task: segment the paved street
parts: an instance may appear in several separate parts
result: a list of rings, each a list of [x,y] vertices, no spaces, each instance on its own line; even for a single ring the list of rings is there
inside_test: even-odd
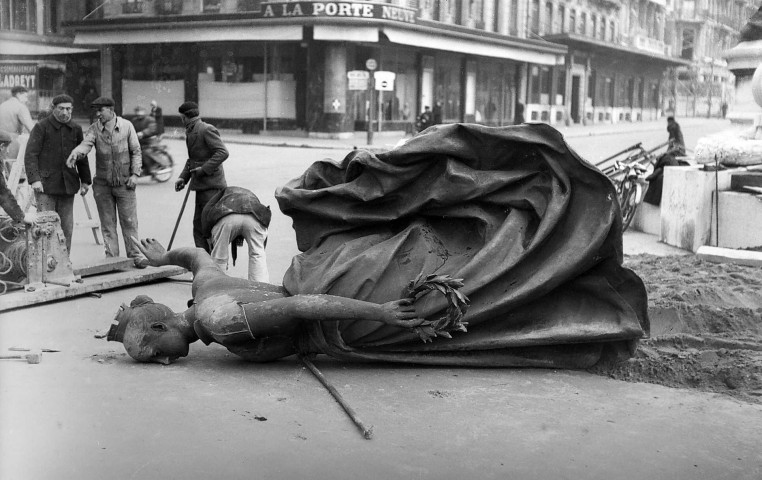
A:
[[[92,338],[108,326],[120,304],[142,293],[181,311],[190,297],[190,285],[179,281],[166,282],[105,292],[101,298],[89,296],[0,314],[0,352],[15,345],[62,350],[45,355],[39,366],[7,360],[0,364],[0,473],[1,479],[203,478],[420,479],[489,478],[550,479],[762,479],[762,407],[711,394],[616,381],[582,372],[527,369],[459,369],[344,364],[323,359],[316,362],[366,423],[375,424],[375,439],[365,441],[323,387],[293,359],[262,365],[246,364],[219,346],[192,345],[189,357],[169,366],[138,364],[126,357],[122,345]],[[267,251],[272,283],[279,282],[297,251],[290,220],[281,214],[274,199],[274,189],[300,174],[314,160],[343,157],[347,141],[294,139],[229,133],[230,159],[224,164],[229,182],[253,190],[274,210]],[[173,192],[174,179],[162,185],[143,179],[138,189],[140,233],[167,244],[185,194]],[[564,131],[573,148],[593,162],[639,141],[653,147],[667,139],[662,122],[633,131],[592,132],[578,127]],[[104,255],[87,228],[75,230],[72,259],[77,265]],[[689,149],[701,135],[728,125],[724,121],[692,121],[683,127]],[[672,251],[648,236],[626,235],[624,250],[649,247]],[[192,245],[190,207],[181,221],[175,246]],[[186,157],[182,140],[167,140],[172,155],[180,166]],[[245,277],[247,263],[241,260],[230,274]],[[83,203],[76,202],[75,218],[85,218]],[[309,143],[310,148],[293,148],[290,143]],[[383,140],[393,145],[397,139],[391,136]]]

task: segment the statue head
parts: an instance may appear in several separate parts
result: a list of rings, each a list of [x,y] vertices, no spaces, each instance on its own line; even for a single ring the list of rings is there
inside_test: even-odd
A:
[[[128,306],[123,304],[116,316],[116,323],[112,325],[107,335],[107,341],[117,341],[123,343],[128,354],[134,359],[140,362],[153,362],[167,365],[173,362],[178,358],[187,356],[189,348],[189,342],[183,332],[182,325],[182,314],[176,314],[165,305],[156,303],[149,297],[144,295],[139,295]]]

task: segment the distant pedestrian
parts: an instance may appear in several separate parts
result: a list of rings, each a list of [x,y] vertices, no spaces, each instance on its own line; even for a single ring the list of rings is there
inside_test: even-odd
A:
[[[204,236],[209,239],[211,250],[211,257],[222,271],[228,271],[228,245],[234,266],[237,258],[237,247],[247,243],[249,259],[248,266],[248,280],[260,282],[270,282],[266,259],[265,248],[271,216],[270,208],[262,204],[254,193],[244,188],[229,186],[219,192],[209,200],[202,212],[202,229]]]
[[[20,148],[17,137],[25,131],[31,132],[34,125],[29,109],[26,104],[28,100],[28,88],[21,86],[16,86],[11,89],[11,97],[0,104],[0,130],[10,134],[13,140],[8,148],[7,154],[12,160],[17,157]]]
[[[431,110],[429,106],[425,106],[423,111],[418,117],[416,124],[416,128],[419,133],[432,125],[432,114]]]
[[[179,108],[179,112],[186,129],[186,144],[189,157],[175,184],[175,190],[179,192],[190,182],[189,189],[195,191],[195,209],[193,221],[193,235],[195,247],[201,248],[210,254],[211,250],[203,232],[201,221],[203,208],[216,194],[227,186],[224,171],[222,164],[228,157],[229,153],[223,142],[217,129],[212,125],[201,120],[198,105],[194,102],[185,102]]]
[[[443,120],[443,106],[441,101],[437,101],[432,112],[432,124],[437,125],[442,124]]]
[[[84,139],[82,128],[72,120],[73,106],[73,98],[65,94],[56,96],[52,101],[52,112],[33,127],[27,146],[24,158],[27,180],[34,191],[38,211],[53,211],[58,214],[66,241],[67,252],[71,252],[71,246],[74,222],[73,209],[75,194],[86,195],[92,182],[89,163],[86,157],[79,158],[71,169],[66,162],[73,149],[79,145]]]
[[[517,124],[521,124],[525,122],[524,112],[525,108],[523,103],[519,102],[517,102],[515,107],[514,124],[519,125]]]
[[[727,114],[728,106],[727,102],[723,101],[721,104],[721,114],[723,119],[725,119]]]
[[[106,257],[119,257],[119,237],[117,231],[117,217],[120,226],[128,257],[133,259],[136,267],[145,268],[148,263],[130,237],[137,238],[138,230],[137,201],[136,193],[137,179],[141,171],[142,163],[141,149],[137,135],[132,123],[121,117],[117,116],[114,110],[115,103],[113,99],[106,97],[99,97],[92,102],[91,107],[96,109],[95,117],[97,121],[92,124],[84,135],[84,141],[72,151],[66,164],[72,168],[79,158],[88,154],[95,146],[96,154],[96,172],[93,181],[93,191],[103,235]]]
[[[150,103],[151,107],[150,115],[155,119],[157,126],[157,131],[156,135],[162,135],[165,131],[163,115],[163,110],[158,104],[156,100],[152,100]]]

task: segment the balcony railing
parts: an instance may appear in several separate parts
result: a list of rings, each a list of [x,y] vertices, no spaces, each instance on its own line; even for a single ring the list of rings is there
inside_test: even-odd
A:
[[[144,4],[143,2],[126,2],[122,4],[122,14],[138,14],[143,12],[143,8]]]

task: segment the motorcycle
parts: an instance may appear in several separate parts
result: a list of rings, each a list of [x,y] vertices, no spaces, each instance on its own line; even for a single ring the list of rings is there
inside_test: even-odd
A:
[[[173,176],[174,161],[168,152],[167,147],[159,141],[155,141],[141,146],[143,162],[143,167],[140,177],[150,176],[154,180],[161,183],[168,181]]]

